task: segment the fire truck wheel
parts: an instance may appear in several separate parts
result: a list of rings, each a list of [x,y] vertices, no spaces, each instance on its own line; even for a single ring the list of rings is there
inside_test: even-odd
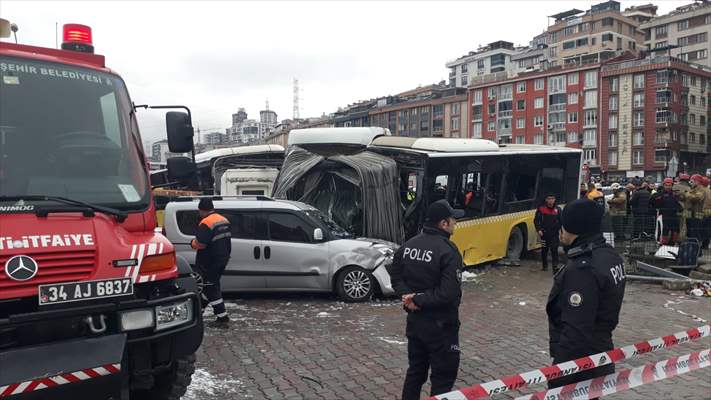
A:
[[[155,383],[148,398],[152,400],[180,400],[185,393],[191,382],[191,378],[195,370],[195,365],[196,357],[192,354],[178,359],[173,363],[171,370],[155,376]]]

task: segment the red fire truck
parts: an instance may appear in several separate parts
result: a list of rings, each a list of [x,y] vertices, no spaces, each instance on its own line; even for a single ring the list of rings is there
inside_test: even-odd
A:
[[[121,77],[106,67],[104,57],[94,54],[90,27],[72,24],[64,26],[62,50],[0,42],[0,398],[143,399],[179,399],[185,392],[194,370],[195,355],[203,336],[199,291],[189,265],[177,257],[170,242],[156,230],[156,218],[148,177],[149,165],[142,147],[134,107]],[[170,112],[167,117],[170,150],[179,153],[192,151],[192,130],[188,113]],[[0,19],[0,32],[9,32],[9,22]],[[182,160],[184,167],[190,168],[190,160]]]

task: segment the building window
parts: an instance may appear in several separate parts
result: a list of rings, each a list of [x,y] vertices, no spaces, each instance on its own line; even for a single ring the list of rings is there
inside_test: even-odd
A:
[[[461,78],[461,86],[467,86],[469,82],[468,81],[468,76],[466,75],[462,75]]]
[[[577,123],[578,121],[578,113],[576,112],[568,112],[567,117],[568,123]]]
[[[525,100],[517,100],[517,110],[525,110]]]
[[[586,36],[585,38],[577,39],[576,42],[576,47],[580,47],[587,46],[588,44],[588,39]]]
[[[489,121],[488,124],[488,131],[491,132],[495,131],[496,127],[496,125],[495,121]]]
[[[595,70],[591,71],[586,71],[585,74],[585,79],[584,86],[586,89],[593,88],[597,88],[597,72],[598,71]]]
[[[643,165],[644,161],[644,157],[643,152],[642,150],[634,150],[632,156],[633,154],[633,164],[636,165]]]
[[[515,143],[518,144],[524,144],[525,142],[525,136],[516,136],[515,139]]]
[[[451,130],[454,131],[458,131],[460,128],[460,118],[458,117],[455,117],[451,118]]]
[[[578,102],[578,92],[573,92],[568,95],[568,104],[577,104]]]
[[[657,39],[666,38],[667,36],[667,25],[662,25],[655,28],[655,36]]]
[[[655,43],[654,48],[656,49],[665,47],[669,44],[665,41],[663,41]]]
[[[633,145],[638,146],[644,145],[644,135],[642,131],[635,131],[633,134]]]
[[[492,115],[496,113],[496,104],[494,103],[490,103],[488,106],[488,110],[490,115]]]
[[[525,128],[525,118],[518,118],[517,121],[516,125],[517,129],[521,129]]]
[[[569,132],[568,135],[568,143],[578,143],[579,140],[577,132]]]
[[[645,85],[644,84],[645,79],[644,74],[636,74],[638,75],[634,75],[634,89],[643,89]]]
[[[461,111],[461,107],[460,103],[452,103],[451,105],[451,109],[452,115],[459,115]]]
[[[552,94],[557,93],[565,92],[566,86],[566,79],[565,74],[561,76],[556,76],[548,78],[548,92]]]
[[[575,42],[574,40],[570,40],[572,41],[563,42],[562,48],[564,49],[562,50],[566,50],[575,48]]]
[[[517,85],[517,93],[522,93],[526,91],[526,83],[524,82],[518,82]]]
[[[612,18],[608,17],[602,19],[601,24],[603,26],[612,26],[614,25],[614,21]]]
[[[584,162],[586,162],[590,165],[595,165],[596,163],[596,150],[594,149],[585,149],[583,153]]]
[[[473,104],[482,104],[482,90],[475,90],[473,93]]]
[[[540,109],[544,107],[544,98],[542,97],[537,97],[536,99],[535,97],[534,108],[536,109]]]
[[[614,41],[614,38],[612,33],[606,33],[601,35],[601,42],[604,43],[609,41],[610,42]]]
[[[587,146],[592,146],[596,145],[596,130],[594,129],[588,129],[584,131],[584,139],[583,144]]]
[[[699,118],[699,125],[701,126],[705,126],[706,124],[706,117],[702,115],[700,115]]]
[[[596,126],[597,124],[597,110],[586,110],[584,114],[584,126]]]
[[[488,98],[491,99],[495,98],[496,96],[497,88],[495,87],[489,87],[488,90]]]
[[[473,138],[481,138],[482,136],[482,124],[480,123],[474,123],[473,126],[473,130],[472,134]]]
[[[556,58],[557,56],[557,47],[550,47],[549,50],[549,57],[552,58]],[[555,43],[555,41],[553,41],[550,43]]]
[[[703,95],[700,97],[700,101],[701,107],[706,107],[706,99]]]
[[[633,99],[633,107],[636,108],[640,108],[644,107],[644,93],[635,93]]]
[[[591,90],[589,91],[585,91],[584,96],[585,97],[584,106],[586,108],[592,108],[597,107],[597,91],[595,90]]]
[[[617,114],[610,114],[609,117],[608,128],[611,129],[617,129],[618,125],[618,118]]]
[[[679,21],[677,24],[677,30],[681,31],[689,28],[689,20],[687,19],[685,20]]]
[[[636,112],[635,111],[633,121],[634,119],[634,127],[644,127],[644,113],[642,112]]]
[[[694,95],[690,95],[689,97],[689,101],[691,105],[696,105],[696,96]]]
[[[578,74],[576,73],[570,73],[572,74],[568,74],[567,78],[568,84],[569,85],[577,85],[578,83]]]
[[[544,116],[540,115],[534,117],[534,127],[540,127],[544,125]]]
[[[668,83],[669,77],[669,71],[667,70],[661,70],[656,72],[656,83],[659,84],[664,84]]]
[[[615,77],[610,79],[610,91],[613,92],[617,92],[618,90],[618,85],[619,81],[618,78]]]
[[[466,74],[468,71],[468,66],[466,63],[461,65],[461,72],[462,74]]]
[[[610,96],[609,99],[609,110],[612,111],[617,110],[618,108],[618,100],[617,96]]]
[[[533,144],[542,145],[544,141],[543,138],[544,140],[543,134],[535,134],[533,140]]]
[[[542,79],[536,79],[534,83],[534,89],[537,90],[543,90],[544,88],[544,79],[540,78]]]
[[[610,165],[614,165],[616,166],[618,162],[617,157],[617,152],[618,151],[612,150],[608,152],[608,164]]]
[[[696,125],[696,115],[694,114],[690,114],[689,117],[690,125]]]
[[[696,134],[692,132],[690,132],[689,135],[689,143],[691,144],[695,144],[696,142]]]
[[[615,133],[609,133],[608,140],[608,146],[611,147],[617,147],[618,143],[618,140],[617,142],[618,135]]]

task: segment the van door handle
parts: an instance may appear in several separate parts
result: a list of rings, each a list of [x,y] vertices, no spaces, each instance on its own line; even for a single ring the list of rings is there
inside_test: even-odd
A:
[[[253,250],[254,258],[258,260],[259,258],[260,260],[260,248],[259,246],[255,246]]]
[[[270,259],[271,251],[269,246],[265,246],[264,251],[264,258],[266,259]]]

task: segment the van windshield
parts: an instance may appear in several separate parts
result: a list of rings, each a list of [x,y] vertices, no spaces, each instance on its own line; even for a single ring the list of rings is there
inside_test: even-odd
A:
[[[338,239],[347,239],[352,238],[352,235],[333,221],[333,220],[319,210],[305,210],[305,214],[315,219],[325,226],[331,234],[333,236]]]
[[[123,81],[116,75],[70,65],[7,57],[0,57],[0,196],[16,197],[27,196],[60,196],[98,205],[102,205],[124,210],[143,210],[149,205],[149,189],[145,169],[141,158],[136,129],[131,129],[131,106]]]

